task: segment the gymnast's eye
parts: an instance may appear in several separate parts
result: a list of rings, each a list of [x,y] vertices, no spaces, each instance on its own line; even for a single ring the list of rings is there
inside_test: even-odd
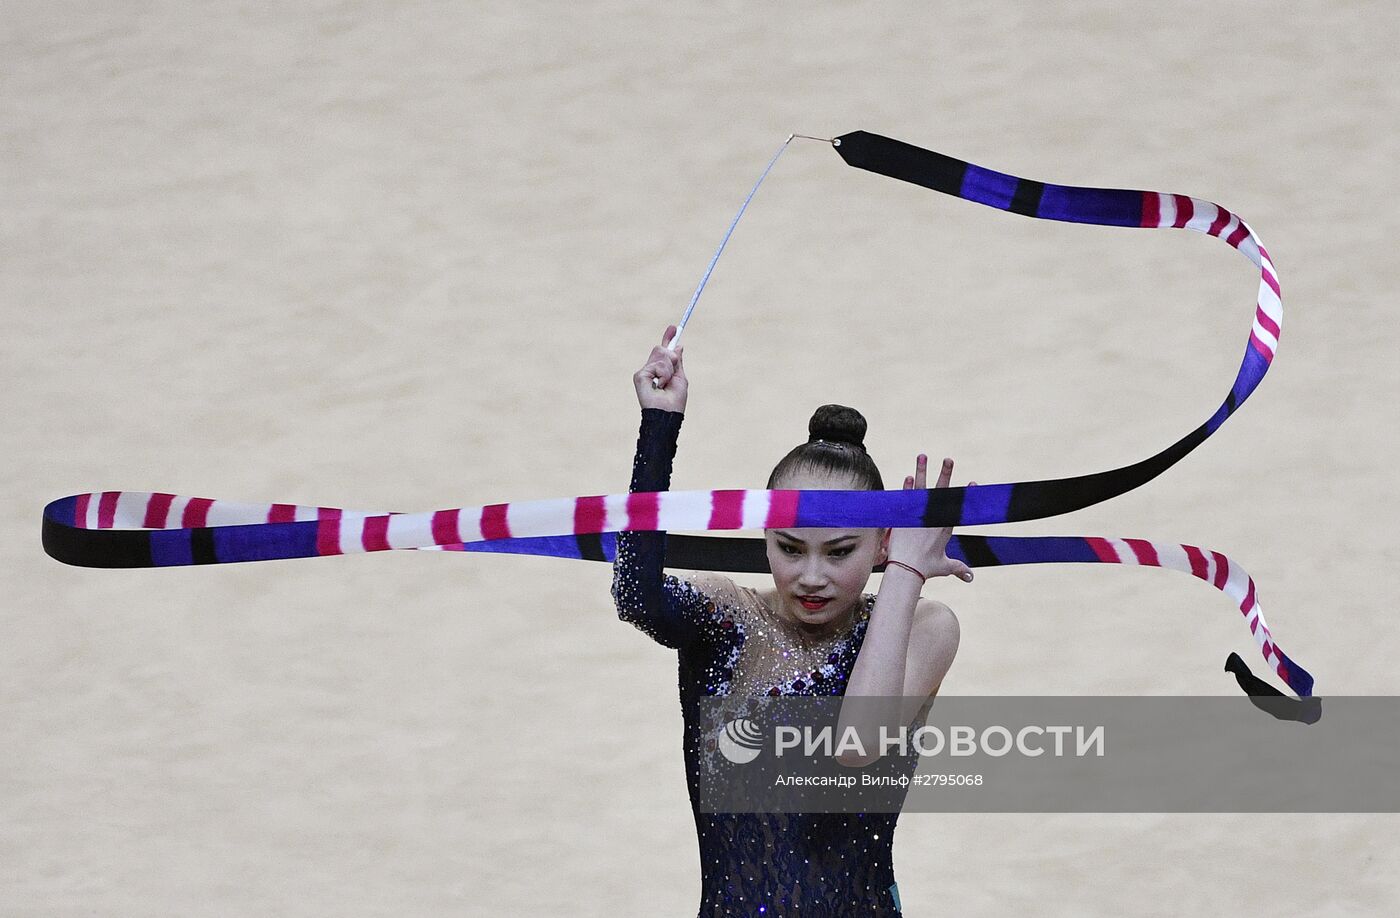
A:
[[[784,543],[779,543],[779,547],[782,552],[790,555],[798,553],[794,546]]]
[[[832,555],[836,557],[844,557],[848,555],[853,551],[853,547],[843,547],[832,550]]]

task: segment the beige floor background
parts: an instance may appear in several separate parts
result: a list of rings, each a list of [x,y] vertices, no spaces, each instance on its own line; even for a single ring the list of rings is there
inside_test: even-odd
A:
[[[3,297],[3,606],[0,610],[0,915],[686,915],[696,907],[699,872],[681,767],[673,657],[613,617],[607,566],[547,559],[409,553],[199,569],[98,572],[59,566],[39,550],[40,509],[54,497],[107,488],[402,511],[626,490],[638,417],[629,376],[684,305],[743,195],[786,134],[872,130],[1008,172],[1049,181],[1191,193],[1232,207],[1260,232],[1280,267],[1287,313],[1279,358],[1253,399],[1205,446],[1148,487],[1079,514],[995,531],[1130,536],[1198,543],[1229,553],[1255,575],[1274,634],[1331,695],[1395,693],[1396,413],[1397,7],[1382,3],[999,4],[7,3],[0,10],[0,293]],[[1210,415],[1233,379],[1249,331],[1257,272],[1214,239],[1031,222],[859,172],[816,143],[793,145],[739,227],[686,336],[692,391],[673,487],[759,487],[819,403],[841,401],[867,413],[872,453],[896,482],[921,450],[956,457],[959,482],[1055,477],[1115,467],[1156,452]],[[1400,908],[1395,817],[1322,815],[907,815],[900,826],[895,865],[909,916],[1387,915]],[[960,694],[1230,694],[1226,652],[1258,656],[1238,614],[1220,594],[1176,573],[1095,568],[1017,568],[929,588],[960,614],[964,643],[944,690]]]

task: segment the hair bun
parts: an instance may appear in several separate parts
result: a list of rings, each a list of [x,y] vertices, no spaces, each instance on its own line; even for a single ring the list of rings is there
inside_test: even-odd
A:
[[[839,443],[846,443],[864,451],[864,438],[867,428],[867,423],[863,416],[855,409],[840,405],[828,404],[820,407],[815,411],[809,423],[809,444],[819,439]]]

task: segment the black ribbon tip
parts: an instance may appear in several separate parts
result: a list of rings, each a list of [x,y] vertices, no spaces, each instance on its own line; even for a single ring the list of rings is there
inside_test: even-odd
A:
[[[1227,658],[1224,669],[1233,673],[1239,686],[1249,697],[1254,706],[1278,719],[1309,724],[1317,722],[1321,716],[1321,699],[1317,697],[1294,698],[1285,694],[1253,674],[1240,656],[1232,651]]]

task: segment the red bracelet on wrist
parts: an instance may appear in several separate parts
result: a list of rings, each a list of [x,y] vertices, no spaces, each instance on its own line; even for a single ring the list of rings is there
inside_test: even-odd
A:
[[[887,568],[891,565],[899,566],[914,573],[920,577],[921,581],[926,582],[929,578],[910,565],[896,560],[887,560],[886,564]]]

